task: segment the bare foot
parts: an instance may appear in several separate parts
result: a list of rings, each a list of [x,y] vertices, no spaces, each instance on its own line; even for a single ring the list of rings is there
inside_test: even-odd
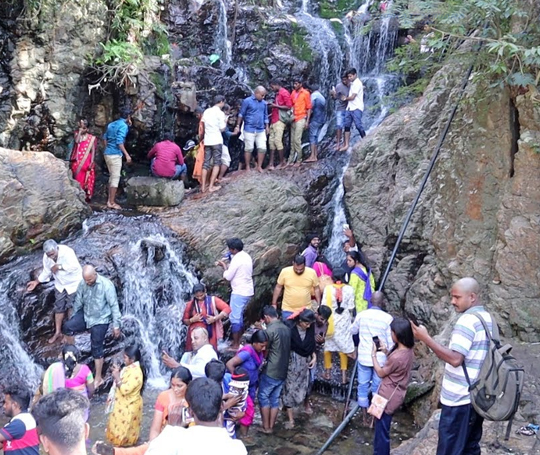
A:
[[[231,177],[223,177],[220,179],[220,183],[229,182],[231,179]]]
[[[261,433],[266,434],[268,435],[273,434],[273,429],[259,428],[258,427],[258,431]]]
[[[276,168],[275,167],[271,165],[267,167],[267,170],[272,171]]]
[[[48,341],[49,344],[53,344],[54,343],[60,338],[62,338],[62,334],[60,333],[55,333]]]
[[[347,151],[348,150],[348,146],[344,146],[340,148],[339,147],[338,151],[343,152]]]
[[[259,173],[263,173],[263,169],[261,167],[257,167],[256,169]]]
[[[287,166],[287,164],[286,163],[282,163],[278,165],[276,169],[281,170],[281,169],[285,169]]]
[[[308,406],[304,408],[304,412],[308,415],[312,415],[314,411],[313,410],[311,407],[312,406]]]
[[[121,210],[122,208],[121,206],[116,203],[107,203],[107,207],[110,209],[112,209]]]
[[[317,158],[310,158],[306,160],[305,159],[305,163],[308,163],[317,162]]]
[[[208,189],[209,192],[212,193],[217,191],[222,188],[220,187],[222,186],[215,185],[217,186],[213,186]]]
[[[290,430],[294,428],[295,426],[294,420],[292,421],[288,421],[284,424],[284,428]]]

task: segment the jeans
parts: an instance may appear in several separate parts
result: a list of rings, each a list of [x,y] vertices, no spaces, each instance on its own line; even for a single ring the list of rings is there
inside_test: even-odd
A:
[[[94,359],[99,359],[103,358],[103,352],[105,336],[108,330],[109,324],[100,324],[90,327],[89,329],[91,336],[91,352]],[[72,336],[78,333],[85,332],[87,329],[83,310],[81,309],[70,318],[64,322],[62,329],[62,333],[68,336]]]
[[[342,130],[344,128],[345,114],[346,111],[336,111],[336,129]]]
[[[283,386],[285,381],[272,378],[263,373],[260,378],[259,385],[258,397],[259,403],[261,407],[268,407],[276,409],[279,407],[279,400],[281,392]]]
[[[368,398],[370,390],[372,394],[377,392],[381,381],[381,379],[376,373],[372,366],[365,366],[359,363],[358,364],[358,372],[357,376],[358,382],[357,399],[359,406],[365,408],[369,407],[369,400]]]
[[[175,173],[172,177],[166,177],[172,179],[177,179],[182,173],[186,173],[187,172],[187,168],[186,164],[176,164],[175,167]],[[153,166],[155,159],[154,157],[151,162],[151,167],[150,167],[152,175],[156,177],[162,178],[162,176],[158,175],[154,172]]]
[[[284,322],[285,321],[294,313],[291,311],[282,310],[281,314],[281,318]]]
[[[323,123],[311,122],[309,125],[309,143],[312,144],[318,144],[318,140],[319,134],[323,126]]]
[[[230,321],[231,325],[232,333],[237,333],[243,330],[243,317],[245,308],[251,299],[251,296],[244,296],[233,294],[231,294],[230,300],[230,304],[231,312],[229,316]]]
[[[363,112],[358,109],[356,110],[346,111],[345,118],[344,127],[345,131],[349,132],[353,123],[354,123],[362,138],[366,135],[362,124],[362,120]]]
[[[375,418],[374,450],[373,455],[390,455],[390,431],[392,416],[387,414],[383,412],[381,419]]]
[[[439,424],[439,437],[436,455],[480,455],[481,451],[479,443],[482,436],[482,432],[483,418],[478,415],[471,404],[452,407],[443,404]]]

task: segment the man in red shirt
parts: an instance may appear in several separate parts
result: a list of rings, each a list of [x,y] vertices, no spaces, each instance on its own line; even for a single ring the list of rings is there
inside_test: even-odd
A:
[[[274,169],[274,161],[275,151],[278,151],[280,163],[278,168],[284,168],[286,164],[284,157],[283,135],[287,125],[285,122],[280,119],[280,112],[287,113],[289,112],[292,106],[292,102],[290,94],[281,84],[278,80],[274,80],[270,82],[271,89],[277,94],[274,103],[269,104],[272,108],[269,143],[270,153],[270,163],[268,167],[269,171]]]
[[[185,164],[181,149],[178,145],[174,143],[174,136],[169,133],[164,133],[164,140],[155,144],[148,154],[148,157],[151,161],[151,174],[157,177],[176,179],[180,178],[186,185],[187,181],[187,167]]]

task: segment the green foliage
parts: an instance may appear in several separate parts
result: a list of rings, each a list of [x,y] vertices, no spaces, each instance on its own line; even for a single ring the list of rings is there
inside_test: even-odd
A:
[[[313,61],[313,56],[311,47],[307,41],[305,37],[306,33],[303,29],[295,24],[293,24],[293,33],[291,36],[291,45],[295,56],[304,61],[311,62]]]
[[[433,0],[396,0],[394,6],[400,19],[401,26],[407,28],[418,27],[418,17],[431,18],[427,27],[416,34],[416,42],[400,48],[389,65],[390,70],[398,71],[410,80],[420,76],[428,78],[450,58],[458,59],[464,62],[475,62],[475,81],[493,86],[537,86],[540,81],[540,24],[537,19],[539,12],[537,2],[529,0],[450,0],[443,1]],[[420,53],[420,42],[423,38],[429,52]]]

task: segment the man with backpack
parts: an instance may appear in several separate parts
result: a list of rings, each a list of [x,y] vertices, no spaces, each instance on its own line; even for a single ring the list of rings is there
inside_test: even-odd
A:
[[[451,302],[456,311],[461,314],[452,331],[449,347],[445,347],[432,339],[424,326],[412,324],[413,332],[416,339],[423,342],[442,360],[446,362],[440,397],[442,408],[439,424],[439,435],[437,455],[480,455],[483,419],[472,406],[468,383],[474,383],[479,376],[481,368],[490,347],[490,339],[480,318],[484,320],[492,334],[493,330],[491,315],[485,310],[479,297],[480,286],[474,278],[463,278],[454,283],[451,289]]]

